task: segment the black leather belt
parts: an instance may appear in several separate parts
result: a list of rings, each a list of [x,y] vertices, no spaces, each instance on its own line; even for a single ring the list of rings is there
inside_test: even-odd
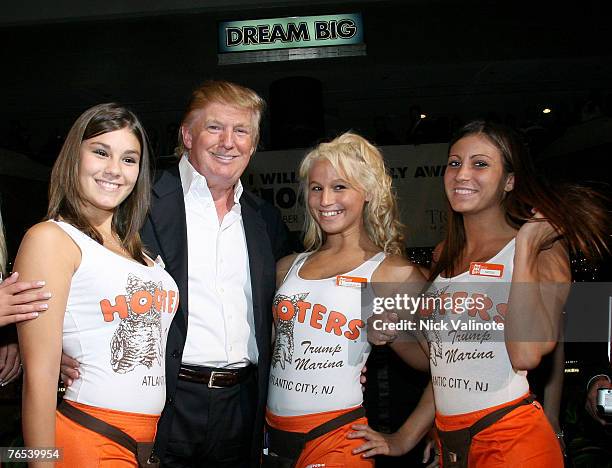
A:
[[[238,369],[212,368],[200,366],[181,364],[178,376],[179,379],[190,382],[196,383],[205,384],[210,388],[224,388],[233,386],[242,382],[248,378],[256,367],[252,364]]]

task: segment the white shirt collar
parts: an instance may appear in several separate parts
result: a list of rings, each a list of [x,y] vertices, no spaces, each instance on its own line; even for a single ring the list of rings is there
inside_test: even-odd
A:
[[[181,157],[179,164],[179,170],[182,187],[184,195],[188,194],[192,190],[196,187],[196,184],[202,187],[203,193],[208,197],[212,198],[205,177],[196,170],[188,160],[187,153]],[[234,203],[238,204],[243,191],[243,186],[239,178],[234,187]]]

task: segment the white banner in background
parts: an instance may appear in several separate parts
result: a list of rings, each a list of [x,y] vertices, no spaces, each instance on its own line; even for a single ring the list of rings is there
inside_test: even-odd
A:
[[[442,239],[445,232],[446,216],[446,204],[443,189],[443,177],[447,159],[447,144],[426,144],[417,146],[409,145],[380,147],[392,177],[398,198],[402,222],[407,226],[407,247],[421,247],[434,246]],[[299,164],[307,149],[259,152],[254,155],[242,179],[244,184],[263,198],[271,202],[280,209],[285,222],[291,231],[301,231],[304,221],[304,208],[298,203],[299,179],[297,172]]]

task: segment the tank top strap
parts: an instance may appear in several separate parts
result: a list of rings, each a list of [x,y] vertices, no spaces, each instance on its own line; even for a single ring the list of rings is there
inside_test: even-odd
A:
[[[312,252],[304,252],[297,254],[292,263],[290,267],[287,271],[284,278],[283,277],[283,282],[285,282],[289,276],[299,269]]]
[[[63,221],[49,220],[49,222],[53,222],[65,232],[77,245],[81,250],[91,247],[91,242],[96,242],[95,240],[85,234],[77,228],[70,224]]]

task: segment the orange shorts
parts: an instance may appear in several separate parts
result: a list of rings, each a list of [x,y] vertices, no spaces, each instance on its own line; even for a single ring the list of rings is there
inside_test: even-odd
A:
[[[364,468],[374,468],[374,459],[364,459],[361,454],[355,455],[351,451],[366,442],[362,439],[347,439],[346,435],[350,432],[352,424],[367,424],[367,419],[362,417],[306,443],[302,452],[294,468],[306,468],[310,466],[314,468],[319,466],[327,468],[343,468],[347,467]],[[300,416],[286,417],[274,415],[267,410],[266,414],[266,421],[273,428],[286,431],[305,433],[328,421],[354,409],[355,408]]]
[[[535,401],[531,404],[518,407],[498,421],[480,432],[472,440],[468,462],[469,468],[534,467],[559,468],[564,467],[562,452],[553,430],[548,421],[539,403]],[[470,426],[485,415],[502,407],[517,403],[529,395],[500,405],[469,413],[450,416],[436,414],[436,425],[440,430],[449,431],[462,429]]]
[[[55,466],[69,468],[99,468],[125,468],[138,466],[135,456],[131,451],[105,437],[78,424],[60,413],[56,411],[56,446],[63,449],[63,459]],[[122,430],[139,442],[152,442],[155,437],[158,415],[151,415],[125,412],[90,406],[70,401],[66,401],[71,405]]]

